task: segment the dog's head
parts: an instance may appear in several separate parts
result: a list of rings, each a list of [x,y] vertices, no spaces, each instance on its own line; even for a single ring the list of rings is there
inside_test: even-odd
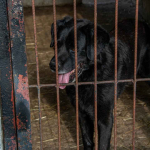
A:
[[[74,82],[75,80],[75,60],[74,39],[74,23],[73,18],[69,17],[65,17],[64,19],[60,20],[57,21],[57,37],[58,65],[59,83],[65,83]],[[77,46],[78,66],[78,76],[79,78],[83,71],[87,70],[91,64],[94,64],[94,24],[88,20],[83,19],[79,19],[78,21],[77,19]],[[98,56],[97,59],[100,63],[101,61],[101,57],[100,52],[104,50],[105,45],[109,43],[109,36],[107,32],[99,26],[97,26],[97,46],[98,44],[97,51]],[[54,51],[55,50],[54,43],[55,43],[54,38],[54,26],[52,23],[51,30],[51,42],[50,47],[54,47]],[[50,63],[50,67],[53,72],[55,72],[55,56],[51,59]],[[65,86],[60,86],[61,90],[65,88]]]

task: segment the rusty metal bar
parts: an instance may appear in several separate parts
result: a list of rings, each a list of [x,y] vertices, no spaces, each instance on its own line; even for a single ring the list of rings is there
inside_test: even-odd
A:
[[[139,0],[136,0],[136,4],[135,19],[135,45],[134,60],[134,77],[133,86],[134,84],[133,91],[133,126],[132,141],[132,149],[135,150],[135,116],[136,102],[136,86],[137,78],[136,80],[137,68],[137,50],[138,36],[138,16],[139,4]]]
[[[95,133],[95,150],[98,150],[98,131],[97,126],[98,128],[97,123],[97,0],[94,0],[94,100],[95,116],[95,123],[94,121],[95,125],[94,123]]]
[[[113,80],[109,80],[111,81],[97,81],[97,84],[104,84],[115,83],[115,81]],[[40,84],[40,87],[54,87],[57,85],[55,84]],[[94,84],[94,82],[78,82],[78,85],[89,85]],[[125,80],[119,80],[117,81],[118,83],[123,82],[133,82],[133,79],[127,79]],[[60,85],[65,86],[70,85],[75,85],[75,83],[63,83],[59,84],[60,87]],[[37,87],[37,85],[29,85],[30,88]],[[143,78],[142,80],[144,80]]]
[[[58,142],[59,150],[61,150],[61,135],[60,120],[60,108],[59,93],[59,89],[58,74],[58,63],[57,48],[57,30],[56,15],[56,0],[53,0],[53,11],[54,25],[54,34],[55,48],[55,54],[56,68],[56,86],[57,100],[57,108],[58,122]]]
[[[40,84],[40,87],[56,87],[56,84]],[[105,84],[114,83],[114,81],[112,80],[110,81],[98,81],[97,84]],[[89,85],[94,84],[94,82],[79,82],[78,85]],[[63,85],[61,86],[74,85],[75,86],[77,84],[73,83],[62,83],[58,85],[60,86]],[[29,85],[30,88],[34,88],[38,86],[36,85]],[[132,82],[132,80],[127,80],[125,81],[120,81],[123,82]]]
[[[3,142],[3,147],[0,147],[2,149],[6,150],[10,149],[17,150],[17,146],[16,129],[15,111],[14,98],[14,94],[12,74],[12,64],[11,57],[10,44],[9,29],[8,24],[7,7],[7,1],[6,0],[0,1],[0,46],[0,105],[1,113],[0,111],[1,117],[0,115],[2,122],[2,127],[3,131],[2,132],[0,127],[0,132],[4,135],[0,134],[0,145],[2,144],[1,142]]]
[[[34,0],[32,0],[32,9],[33,19],[34,31],[34,35],[35,49],[36,63],[37,78],[37,83],[38,97],[39,112],[39,120],[40,134],[40,149],[42,150],[43,149],[42,138],[42,127],[41,114],[41,110],[40,99],[41,101],[40,96],[40,85],[39,70],[39,66],[38,55],[37,44],[37,40],[36,27],[35,12],[35,4]]]
[[[77,14],[76,9],[76,0],[74,0],[74,42],[75,48],[74,46],[75,50],[75,76],[76,80],[75,84],[76,92],[76,134],[77,146],[77,150],[79,150],[79,112],[78,107],[79,109],[78,102],[78,69],[77,64],[78,66],[77,51],[77,17],[76,12]]]
[[[115,83],[115,81],[113,80],[109,80],[111,81],[97,81],[97,84],[106,84]],[[56,87],[56,84],[40,84],[40,87]],[[94,82],[78,82],[78,85],[89,85],[94,84]],[[129,82],[133,82],[133,79],[127,79],[123,80],[118,80],[117,83]],[[150,78],[140,78],[136,80],[137,82],[146,81],[150,81]],[[63,83],[59,84],[60,87],[60,85],[65,86],[70,85],[75,85],[75,83]],[[34,88],[38,86],[36,85],[29,85],[30,88]]]
[[[16,114],[17,135],[18,149],[19,150],[27,149],[30,150],[32,149],[31,136],[31,130],[30,109],[30,102],[28,84],[27,64],[26,49],[25,34],[24,19],[22,1],[20,0],[7,0],[8,12],[9,23],[10,35],[11,44],[12,62],[13,75],[14,87],[14,91]]]
[[[114,150],[118,149],[117,148],[117,83],[118,85],[117,78],[117,58],[118,42],[118,0],[116,0],[115,7],[115,64],[113,65],[115,65],[114,69],[115,67],[115,72],[114,77],[115,77],[114,92]]]
[[[142,81],[150,81],[150,78],[140,78],[136,79],[137,82]]]

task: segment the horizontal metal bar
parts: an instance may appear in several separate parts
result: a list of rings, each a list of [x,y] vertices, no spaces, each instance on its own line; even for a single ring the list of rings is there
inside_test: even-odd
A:
[[[111,81],[97,81],[97,84],[104,84],[115,83],[115,81],[113,80],[109,80]],[[40,84],[40,87],[56,87],[57,85],[55,84]],[[94,84],[94,82],[79,82],[78,85],[89,85]],[[77,85],[74,83],[63,83],[61,84],[57,84],[59,85],[58,86],[63,85],[63,86],[70,85]],[[128,79],[130,80],[118,80],[118,82],[133,82],[133,79]],[[39,87],[37,85],[29,85],[30,89],[31,88]]]
[[[111,81],[97,81],[97,84],[106,84],[115,83],[115,81],[113,80],[109,80]],[[57,85],[55,84],[40,84],[40,87],[56,87]],[[117,83],[129,82],[133,82],[133,79],[127,79],[123,80],[118,80]],[[78,85],[89,85],[93,84],[94,86],[94,82],[79,82]],[[135,82],[144,81],[150,81],[150,78],[140,78],[135,80],[137,81]],[[61,84],[57,84],[59,85],[58,86],[63,85],[63,86],[70,85],[77,85],[74,83],[63,83]],[[29,88],[33,88],[38,87],[37,85],[29,85]]]
[[[150,81],[150,78],[138,78],[140,79],[136,79],[136,81]]]

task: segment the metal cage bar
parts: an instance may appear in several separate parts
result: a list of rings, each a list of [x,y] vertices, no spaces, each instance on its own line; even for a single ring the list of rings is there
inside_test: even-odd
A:
[[[97,120],[97,0],[94,0],[94,104],[95,112],[94,110],[95,117],[94,119],[95,123],[94,121],[95,135],[95,150],[98,150],[98,131],[97,127],[98,129]]]
[[[76,0],[74,0],[74,44],[75,48],[74,46],[75,50],[75,76],[76,80],[75,84],[76,92],[76,132],[77,146],[77,150],[79,150],[79,116],[78,107],[79,109],[78,102],[78,68],[77,64],[78,65],[77,50],[77,19],[76,4]]]
[[[114,75],[115,79],[114,88],[114,150],[118,149],[117,148],[117,83],[118,85],[117,78],[117,58],[118,42],[118,0],[116,0],[115,7],[115,65],[114,63],[115,67],[114,65],[115,70],[115,74]]]
[[[137,75],[136,76],[137,72],[137,52],[138,36],[138,16],[139,4],[139,0],[136,0],[136,4],[135,19],[135,44],[134,59],[134,73],[133,88],[133,125],[132,140],[132,149],[135,150],[135,117],[136,101],[136,91]]]
[[[113,80],[109,80],[111,81],[97,81],[97,84],[104,84],[115,83],[115,81]],[[56,84],[40,84],[40,87],[56,87]],[[117,83],[129,82],[133,82],[133,79],[127,79],[123,80],[118,80]],[[79,82],[78,85],[89,85],[94,84],[94,82]],[[138,82],[146,81],[150,81],[150,78],[138,78],[137,81]],[[75,83],[63,83],[59,84],[59,86],[64,85],[62,86],[71,85],[75,85]],[[29,85],[30,89],[31,88],[37,87],[37,85]]]
[[[58,74],[58,62],[57,47],[57,29],[56,14],[56,0],[53,0],[53,11],[54,25],[54,34],[55,48],[55,55],[56,69],[56,86],[57,100],[57,108],[58,122],[58,138],[59,150],[61,150],[61,135],[60,120],[60,106],[59,93],[59,89]]]
[[[36,64],[37,78],[37,83],[38,97],[39,112],[39,120],[40,134],[40,149],[42,150],[43,149],[42,138],[42,126],[41,115],[42,117],[41,112],[41,107],[40,100],[41,102],[40,95],[40,84],[39,69],[39,62],[38,57],[37,42],[37,38],[36,27],[35,12],[35,4],[34,0],[32,0],[32,11],[33,19],[34,31],[34,35],[35,49]]]

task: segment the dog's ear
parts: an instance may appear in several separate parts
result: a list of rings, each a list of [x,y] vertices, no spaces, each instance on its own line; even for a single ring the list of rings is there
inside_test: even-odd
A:
[[[68,22],[73,19],[73,18],[69,16],[65,16],[63,20],[65,23]]]
[[[87,24],[86,26],[82,27],[84,31],[84,33],[86,37],[86,48],[87,56],[90,61],[94,61],[94,24],[92,23]],[[102,27],[98,25],[97,28],[97,55],[99,56],[98,58],[99,60],[97,61],[102,61],[100,60],[101,58],[100,52],[105,48],[106,44],[108,44],[110,39],[109,35]]]
[[[67,26],[71,26],[72,24],[74,22],[72,21],[73,19],[72,17],[69,16],[65,16],[63,19],[60,20],[57,20],[57,32],[59,32],[60,27],[61,29],[66,26],[66,24],[67,24]],[[54,23],[52,23],[52,25],[51,25],[51,44],[50,44],[50,47],[53,47],[54,46]],[[70,21],[71,23],[69,23]],[[68,24],[67,23],[68,23]]]

